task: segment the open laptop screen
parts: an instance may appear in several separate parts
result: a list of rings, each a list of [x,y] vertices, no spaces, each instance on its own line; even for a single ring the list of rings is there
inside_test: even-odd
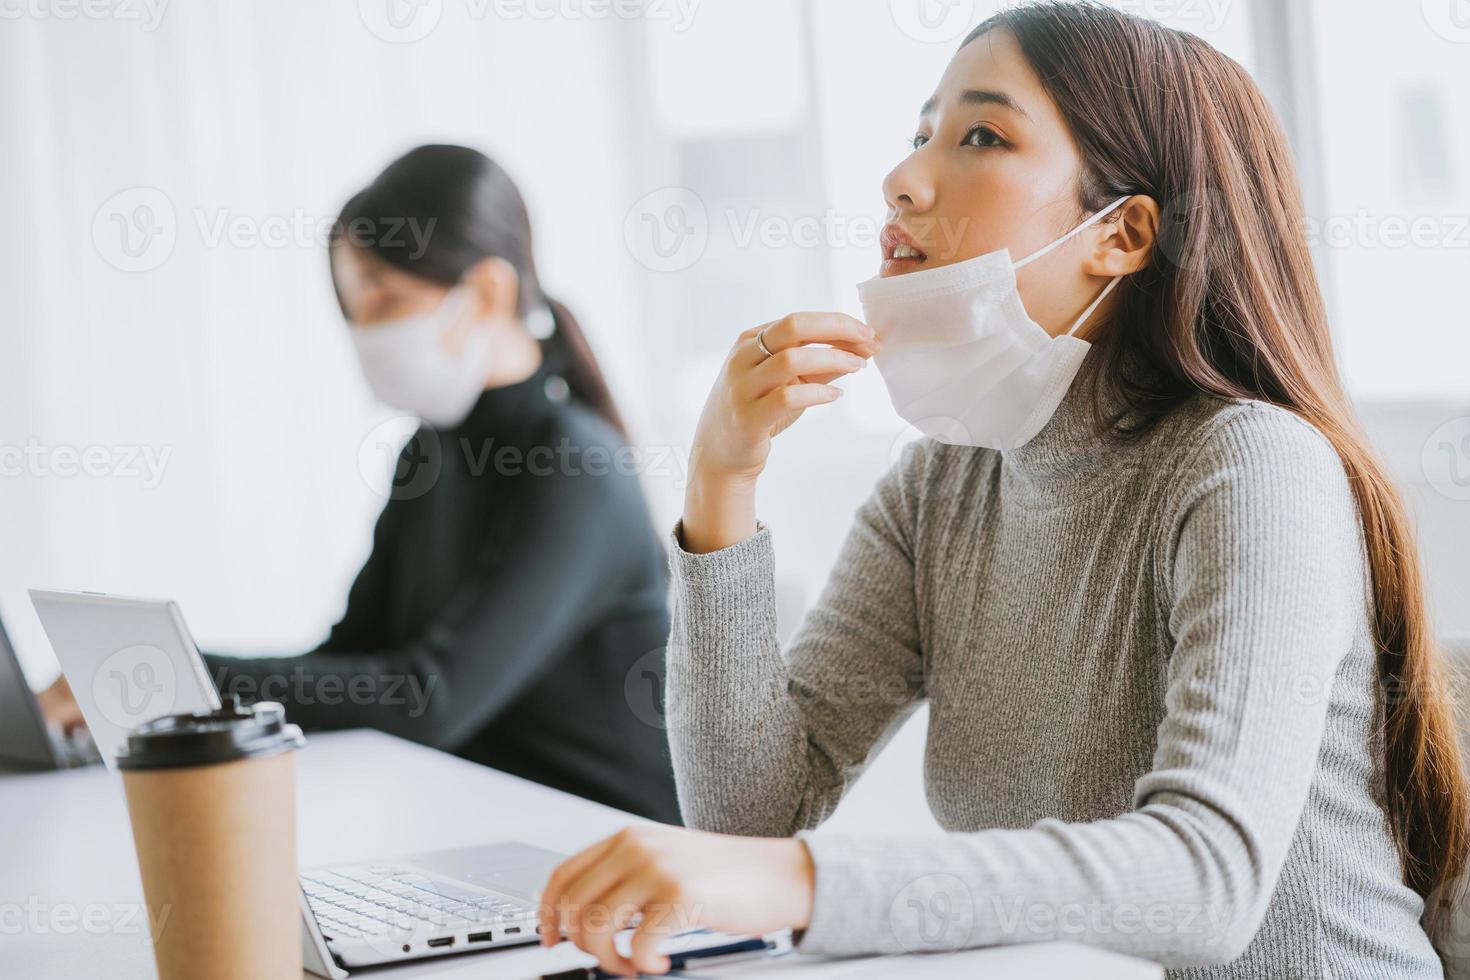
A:
[[[2,623],[0,623],[0,759],[6,763],[38,768],[56,768],[58,761],[52,741],[47,731],[34,695],[29,687],[17,657]]]

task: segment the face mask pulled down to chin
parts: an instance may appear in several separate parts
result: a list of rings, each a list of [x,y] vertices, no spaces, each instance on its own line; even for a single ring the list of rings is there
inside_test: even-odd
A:
[[[1114,277],[1065,333],[1053,337],[1027,314],[1017,289],[1015,271],[1054,250],[1128,200],[1126,196],[1116,200],[1061,237],[1016,263],[1005,248],[954,264],[860,283],[858,290],[867,323],[877,332],[881,347],[874,359],[898,415],[926,435],[948,444],[1008,450],[1027,444],[1050,420],[1082,366],[1090,345],[1074,334],[1120,280]]]

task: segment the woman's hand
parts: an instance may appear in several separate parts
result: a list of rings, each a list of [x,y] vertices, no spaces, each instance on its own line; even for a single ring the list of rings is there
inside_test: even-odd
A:
[[[754,483],[766,464],[773,437],[794,423],[810,407],[835,401],[842,392],[830,382],[861,369],[878,349],[874,330],[854,318],[838,313],[798,313],[742,333],[730,352],[700,416],[692,453],[692,468],[682,525],[684,547],[699,554],[728,546],[755,533]],[[770,356],[761,350],[757,340],[762,337]]]
[[[569,858],[553,872],[541,898],[540,929],[543,945],[555,945],[563,936],[597,958],[604,969],[621,975],[662,974],[670,968],[668,958],[657,951],[660,941],[670,935],[702,926],[727,933],[760,935],[786,928],[805,929],[810,918],[815,874],[805,845],[796,839],[727,836],[659,825],[629,827]],[[631,939],[630,957],[618,953],[613,937],[637,916],[642,918]]]
[[[79,707],[66,679],[63,675],[57,679],[51,686],[37,696],[44,720],[66,734],[87,727]]]

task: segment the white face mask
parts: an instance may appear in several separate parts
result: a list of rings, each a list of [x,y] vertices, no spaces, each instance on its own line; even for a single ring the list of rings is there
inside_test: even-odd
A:
[[[1115,209],[1127,196],[1116,200],[1055,241],[1014,264],[1006,248],[944,267],[866,281],[857,286],[867,322],[876,331],[882,346],[874,358],[898,414],[922,432],[944,443],[1005,450],[1025,445],[1049,421],[1078,372],[1091,345],[1073,335],[1120,280],[1114,277],[1065,334],[1053,337],[1028,316],[1016,287],[1015,271],[1055,249]]]
[[[485,389],[490,341],[489,333],[482,324],[470,324],[451,351],[446,345],[448,332],[461,322],[472,296],[466,287],[456,285],[433,312],[364,327],[353,326],[349,330],[365,378],[377,398],[389,406],[415,414],[436,428],[451,428],[463,422]]]

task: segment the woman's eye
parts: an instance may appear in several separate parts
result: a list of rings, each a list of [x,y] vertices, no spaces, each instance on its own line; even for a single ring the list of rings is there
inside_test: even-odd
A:
[[[986,126],[977,126],[968,132],[963,145],[975,147],[994,147],[1004,145],[1005,141],[993,130]]]
[[[921,133],[912,137],[908,142],[911,149],[916,150],[920,148],[928,142],[929,137]]]

